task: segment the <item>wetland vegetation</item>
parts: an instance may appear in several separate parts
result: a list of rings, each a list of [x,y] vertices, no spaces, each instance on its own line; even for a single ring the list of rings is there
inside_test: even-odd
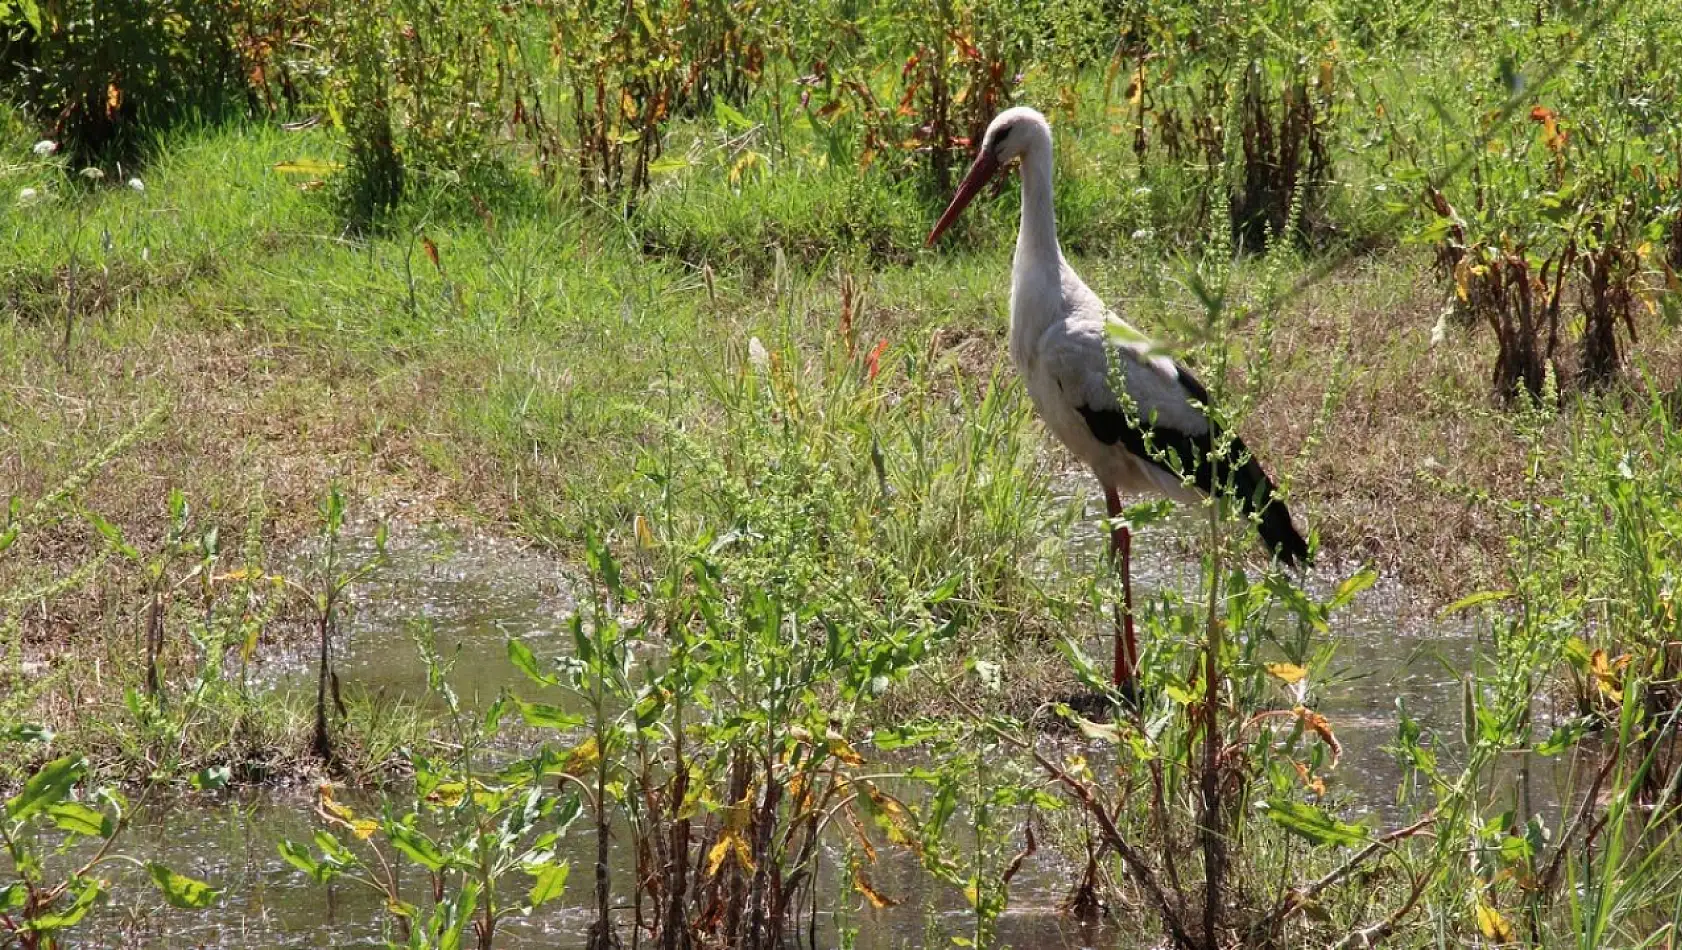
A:
[[[582,0],[0,0],[0,788],[0,948],[120,945],[490,947],[1046,946],[1674,946],[1682,902],[1677,826],[1682,464],[1676,379],[1682,366],[1682,10],[1674,1],[1404,0],[1389,2]],[[1121,589],[1099,549],[1102,505],[1035,419],[1004,352],[1014,184],[984,196],[938,251],[921,246],[987,121],[1013,103],[1045,111],[1057,138],[1057,213],[1065,251],[1103,298],[1193,366],[1282,483],[1317,552],[1306,574],[1267,566],[1247,525],[1212,506],[1136,505],[1141,696],[1124,703],[1103,666]]]

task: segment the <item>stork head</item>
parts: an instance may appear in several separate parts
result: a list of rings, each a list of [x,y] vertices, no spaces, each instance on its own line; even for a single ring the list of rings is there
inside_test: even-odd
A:
[[[989,125],[982,139],[978,154],[947,208],[925,242],[931,247],[959,216],[985,185],[1016,158],[1030,154],[1044,153],[1049,157],[1051,138],[1050,126],[1042,114],[1030,107],[1015,107],[1000,113]]]

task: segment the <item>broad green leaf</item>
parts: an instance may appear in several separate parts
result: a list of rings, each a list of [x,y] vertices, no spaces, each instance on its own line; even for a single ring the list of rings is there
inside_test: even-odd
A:
[[[392,844],[410,858],[430,871],[436,872],[445,868],[446,860],[433,841],[415,829],[397,822],[388,822],[385,831]]]
[[[524,721],[530,726],[563,730],[574,729],[584,724],[584,717],[566,713],[560,707],[543,703],[529,702],[515,698],[513,699]]]
[[[193,775],[190,780],[191,787],[197,790],[217,789],[226,788],[231,778],[231,771],[229,767],[224,765],[204,769]]]
[[[560,897],[564,892],[570,869],[569,863],[562,862],[558,864],[548,864],[535,869],[529,869],[527,873],[535,877],[535,882],[529,893],[530,905],[535,908],[553,899]]]
[[[183,909],[202,909],[216,902],[221,892],[205,883],[182,875],[158,863],[147,863],[149,874],[170,905]]]
[[[665,156],[651,162],[648,166],[648,172],[652,175],[659,175],[672,174],[688,168],[692,164],[688,159],[681,157]]]
[[[515,667],[525,674],[528,678],[541,685],[554,685],[556,680],[540,671],[535,655],[531,649],[518,639],[509,639],[507,646],[508,657]]]
[[[46,812],[57,827],[73,833],[93,837],[108,838],[114,830],[114,822],[110,815],[80,803],[74,802],[60,802],[48,806]]]
[[[77,755],[68,755],[50,762],[32,775],[18,794],[6,802],[7,814],[11,819],[21,821],[64,799],[69,790],[86,773],[87,759]]]
[[[1575,718],[1554,729],[1548,736],[1535,750],[1537,754],[1546,757],[1556,756],[1576,745],[1587,730],[1588,722],[1581,718]]]
[[[39,36],[45,32],[43,20],[37,0],[18,0],[18,5],[25,18],[36,35]]]
[[[306,845],[290,840],[283,840],[278,843],[278,851],[286,861],[304,872],[318,883],[325,883],[332,875],[332,869],[325,867],[314,859]]]
[[[16,882],[5,888],[0,890],[0,913],[7,913],[20,909],[25,906],[28,898],[28,888],[23,882]]]
[[[1317,845],[1350,846],[1367,843],[1368,833],[1365,828],[1336,820],[1324,811],[1304,803],[1275,798],[1257,805],[1268,818],[1286,830],[1296,834]]]

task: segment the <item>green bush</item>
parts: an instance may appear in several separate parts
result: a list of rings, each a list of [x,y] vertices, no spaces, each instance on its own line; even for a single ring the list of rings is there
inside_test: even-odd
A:
[[[2,0],[0,7],[0,92],[17,102],[80,162],[130,159],[146,138],[144,133],[191,114],[219,111],[245,89],[241,58],[232,41],[231,21],[237,7],[214,0]]]

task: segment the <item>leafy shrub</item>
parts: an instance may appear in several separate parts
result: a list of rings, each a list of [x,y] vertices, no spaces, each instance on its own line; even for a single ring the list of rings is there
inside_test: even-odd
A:
[[[213,0],[69,0],[42,4],[32,0],[0,4],[0,91],[16,100],[77,158],[87,162],[110,155],[129,159],[145,141],[144,133],[192,113],[217,112],[245,87],[241,60],[231,42],[230,18],[235,6]]]

